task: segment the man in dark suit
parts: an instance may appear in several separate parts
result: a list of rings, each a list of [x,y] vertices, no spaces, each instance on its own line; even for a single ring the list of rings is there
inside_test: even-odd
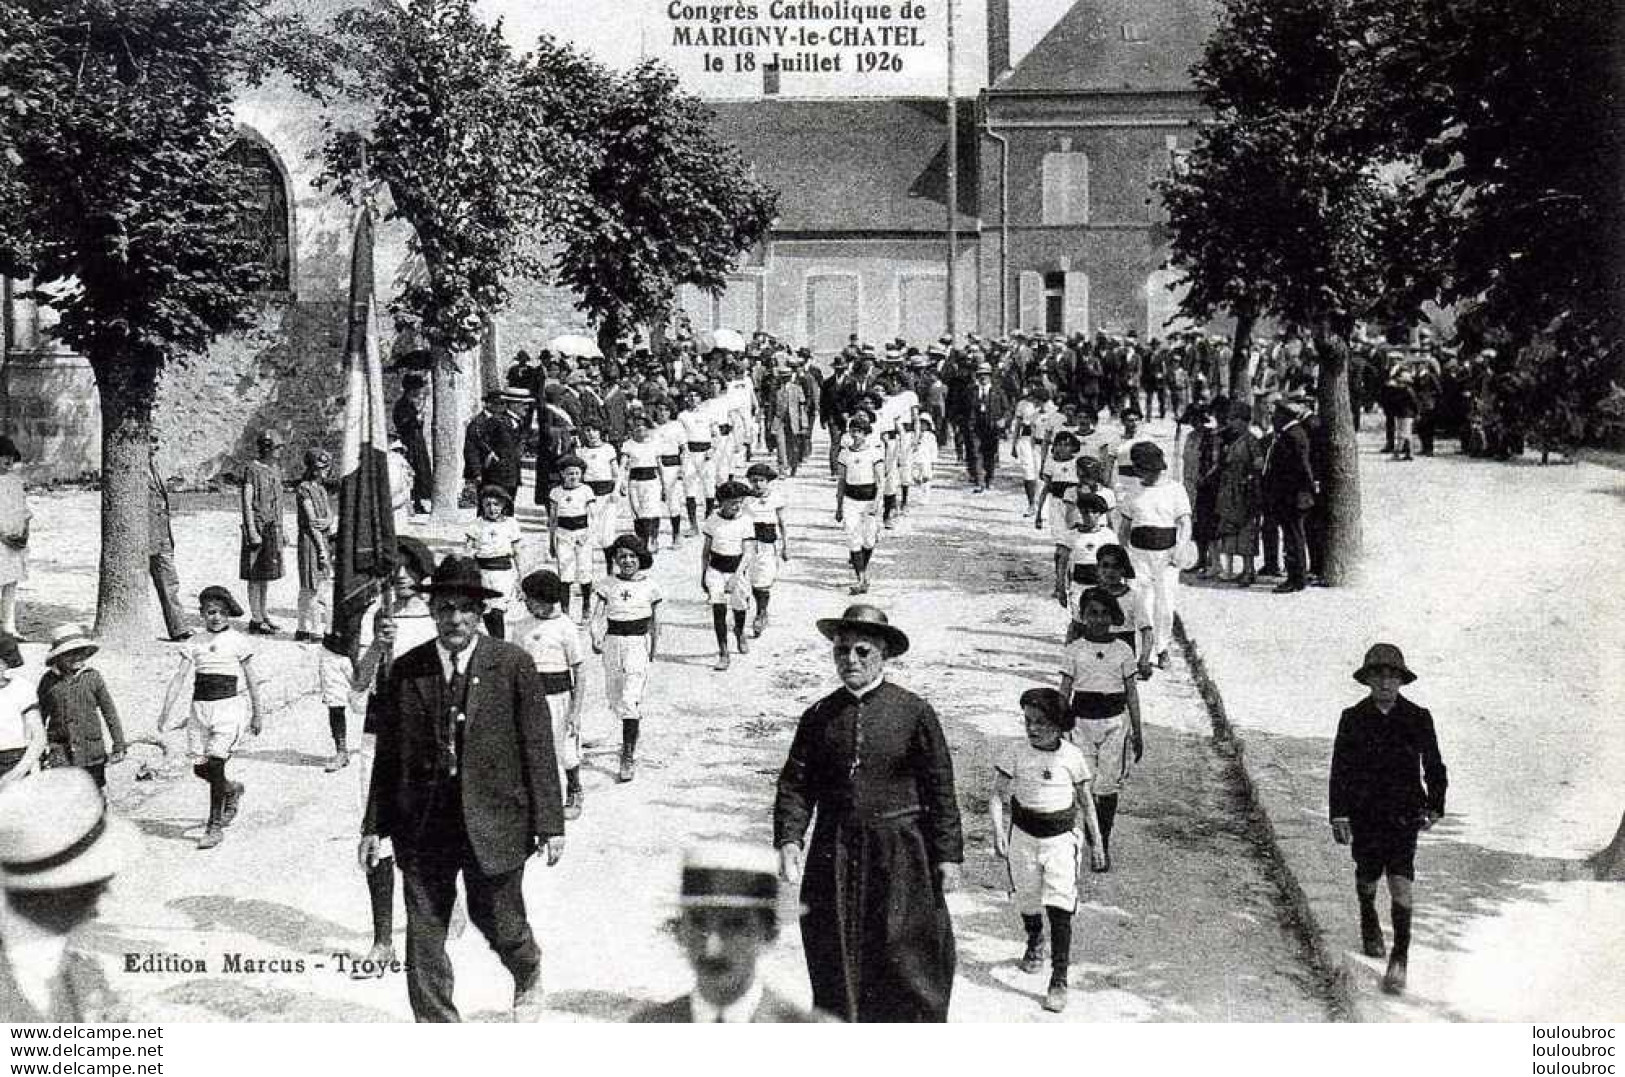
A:
[[[1266,451],[1262,483],[1265,517],[1279,525],[1286,579],[1274,589],[1275,593],[1290,593],[1305,590],[1307,578],[1307,541],[1305,523],[1306,515],[1315,504],[1316,482],[1312,466],[1309,436],[1301,421],[1309,405],[1301,396],[1278,399],[1271,418],[1276,433]]]
[[[975,368],[975,381],[966,398],[967,461],[974,492],[978,493],[991,486],[996,472],[999,445],[1012,411],[1008,396],[994,383],[992,366],[984,361]]]
[[[498,390],[485,394],[485,408],[466,425],[464,447],[464,479],[477,490],[487,485],[495,485],[507,490],[511,499],[516,495],[520,484],[521,444],[520,420],[513,411],[530,406],[530,394],[517,390]]]
[[[149,572],[156,590],[167,636],[171,641],[183,642],[193,635],[185,626],[185,617],[179,594],[179,582],[175,564],[175,545],[171,525],[168,485],[156,466],[157,435],[151,437],[148,491]]]
[[[779,858],[771,847],[717,842],[692,847],[685,852],[677,933],[696,977],[692,993],[639,1012],[631,1020],[635,1023],[811,1023],[834,1020],[825,1013],[799,1008],[764,985],[759,977],[758,958],[776,942],[781,914],[794,915],[794,906],[785,909],[778,880]]]
[[[438,638],[407,651],[395,661],[376,701],[376,758],[363,823],[359,857],[367,870],[378,860],[379,840],[390,837],[403,878],[408,925],[407,982],[412,1011],[418,1021],[459,1021],[453,1001],[454,973],[444,946],[458,878],[462,874],[469,916],[513,977],[515,1020],[536,1020],[541,1008],[540,953],[527,921],[522,888],[525,862],[541,846],[551,866],[564,854],[564,818],[549,713],[535,665],[522,648],[479,634],[486,599],[497,595],[481,585],[479,568],[470,557],[445,558],[420,591],[427,595]]]

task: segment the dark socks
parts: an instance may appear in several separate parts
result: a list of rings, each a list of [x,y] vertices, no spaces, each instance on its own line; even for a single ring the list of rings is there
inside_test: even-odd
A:
[[[328,707],[328,717],[330,732],[335,748],[339,752],[347,751],[347,713],[345,707]]]
[[[893,494],[887,494],[883,496],[883,519],[887,521],[891,520],[895,512],[897,503],[897,497]]]
[[[486,611],[482,619],[488,635],[495,639],[505,639],[505,612],[498,610]]]
[[[716,638],[718,647],[720,652],[727,653],[727,606],[722,604],[712,604],[711,609],[714,633]]]
[[[861,567],[860,571],[867,572],[869,566],[873,555],[874,549],[871,547],[866,547],[860,551]]]
[[[391,857],[379,860],[366,874],[373,928],[373,943],[376,948],[390,947],[393,933],[394,861]]]
[[[674,540],[680,538],[681,534],[681,516],[670,516],[669,520],[671,535]]]
[[[1408,951],[1411,939],[1412,906],[1406,904],[1402,904],[1396,900],[1391,903],[1393,934],[1392,958],[1402,961],[1408,959]]]
[[[638,719],[622,719],[622,755],[629,758],[635,754],[640,724]]]
[[[1029,508],[1035,508],[1037,489],[1037,483],[1034,481],[1024,481],[1023,486],[1027,497]]]
[[[709,518],[715,507],[716,503],[715,498],[707,497],[705,501],[705,515]]]
[[[1065,983],[1069,968],[1073,921],[1073,913],[1056,907],[1046,906],[1045,911],[1048,918],[1051,936],[1051,952],[1052,980]]]
[[[572,793],[579,792],[581,789],[579,767],[566,769],[565,773],[566,785],[566,793]]]
[[[1114,794],[1107,796],[1095,796],[1095,803],[1101,831],[1103,851],[1109,855],[1110,849],[1110,839],[1118,804],[1118,795]]]
[[[753,588],[752,592],[756,610],[757,617],[765,618],[768,614],[771,592],[767,589]]]
[[[742,610],[733,610],[733,628],[736,636],[743,636],[745,629],[746,615],[746,611]]]
[[[860,549],[860,551],[851,551],[849,554],[849,561],[855,573],[861,574],[863,570],[863,563]]]
[[[1027,946],[1030,950],[1042,945],[1044,926],[1044,916],[1040,914],[1032,914],[1022,913],[1021,917],[1025,932]]]
[[[225,800],[230,787],[225,775],[225,760],[210,756],[202,766],[204,771],[203,776],[209,785],[209,811],[208,826],[220,826]]]
[[[901,487],[900,503],[901,507],[906,511],[909,501],[909,488],[908,484]]]

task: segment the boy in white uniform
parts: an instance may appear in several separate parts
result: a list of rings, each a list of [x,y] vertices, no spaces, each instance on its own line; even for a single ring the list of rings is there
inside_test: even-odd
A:
[[[756,609],[751,631],[751,638],[759,638],[768,625],[771,590],[777,578],[779,560],[788,561],[789,557],[784,512],[786,500],[776,481],[778,475],[771,465],[757,462],[748,469],[747,474],[754,496],[746,502],[746,511],[753,525],[756,544],[747,574]]]
[[[591,525],[595,517],[595,497],[583,481],[585,465],[578,455],[568,454],[558,461],[560,484],[552,487],[548,495],[549,551],[564,589],[561,604],[564,614],[569,615],[571,585],[579,588],[581,599],[581,616],[585,620],[589,607],[594,569],[593,554],[596,549],[595,536]]]
[[[901,372],[894,372],[891,376],[887,403],[892,413],[896,434],[894,453],[894,472],[900,500],[896,509],[899,514],[907,514],[912,476],[913,459],[917,443],[920,418],[920,407],[917,394],[910,388]]]
[[[583,480],[594,497],[590,523],[594,545],[603,552],[606,572],[610,570],[608,548],[621,530],[619,486],[620,472],[616,450],[602,439],[602,431],[595,425],[590,423],[581,428],[584,444],[577,449],[576,454],[584,463]]]
[[[919,498],[922,504],[929,502],[931,486],[940,449],[934,422],[930,414],[922,412],[918,418],[919,432],[914,447],[912,461],[912,484],[920,490]]]
[[[685,452],[683,460],[683,491],[691,534],[697,535],[699,528],[699,506],[703,503],[705,515],[709,515],[712,507],[715,485],[711,458],[715,437],[714,426],[710,414],[698,393],[691,391],[684,395],[684,407],[675,420],[684,428]]]
[[[683,473],[683,456],[687,432],[680,422],[670,417],[667,405],[657,400],[649,409],[653,440],[657,448],[661,480],[664,492],[664,510],[670,524],[671,532],[668,548],[675,549],[681,544],[681,526],[685,488]]]
[[[753,519],[743,512],[744,502],[752,496],[751,487],[731,480],[717,489],[718,508],[702,525],[703,542],[700,563],[700,586],[710,605],[719,656],[714,668],[719,671],[728,670],[730,663],[728,644],[728,612],[733,611],[735,641],[740,654],[749,653],[745,632],[745,620],[749,602],[744,564],[754,555],[756,544]]]
[[[1071,544],[1072,525],[1068,510],[1067,496],[1076,484],[1074,461],[1081,449],[1081,443],[1075,434],[1064,431],[1057,434],[1040,468],[1039,479],[1040,490],[1034,510],[1035,529],[1042,530],[1046,527],[1045,508],[1052,499],[1055,503],[1050,509],[1048,524],[1054,544],[1053,558],[1055,574],[1054,594],[1058,602],[1065,603],[1066,587],[1066,560]]]
[[[531,656],[539,675],[548,706],[558,761],[565,789],[564,816],[568,820],[579,818],[585,801],[580,779],[580,720],[583,696],[581,674],[584,652],[579,627],[561,612],[560,605],[569,595],[568,587],[555,572],[541,569],[526,576],[520,584],[531,620],[517,627],[515,642]]]
[[[659,524],[665,509],[665,496],[660,461],[660,449],[652,439],[649,420],[640,415],[632,418],[629,423],[632,436],[622,447],[625,489],[632,514],[633,530],[652,553],[658,542]]]
[[[1065,586],[1062,599],[1072,617],[1073,627],[1066,642],[1074,641],[1082,631],[1079,601],[1083,592],[1099,584],[1098,555],[1102,548],[1115,543],[1116,536],[1105,524],[1108,508],[1106,501],[1096,493],[1078,493],[1073,501],[1071,514],[1073,525],[1061,564]]]
[[[512,513],[512,499],[503,487],[488,484],[479,491],[480,515],[466,533],[466,548],[480,568],[482,585],[500,595],[487,601],[483,622],[487,633],[494,638],[503,639],[505,635],[505,620],[510,598],[516,591],[522,533],[518,519]]]
[[[1191,531],[1192,509],[1187,491],[1181,482],[1165,482],[1166,462],[1160,446],[1142,441],[1133,448],[1132,461],[1140,477],[1140,491],[1132,504],[1121,507],[1120,534],[1152,609],[1153,647],[1159,668],[1167,669],[1170,661],[1169,650],[1179,588],[1180,558],[1188,547]]]
[[[613,714],[621,719],[622,735],[619,781],[633,781],[642,702],[649,667],[658,648],[660,589],[646,574],[654,561],[640,539],[630,534],[618,536],[609,550],[614,574],[599,580],[596,586],[593,650],[603,656],[606,699]],[[602,629],[598,629],[597,610],[603,610]]]
[[[1104,867],[1103,846],[1092,796],[1093,771],[1082,751],[1064,738],[1075,726],[1060,693],[1053,688],[1032,688],[1021,695],[1026,741],[1004,752],[995,765],[994,792],[988,804],[996,855],[1007,862],[1011,894],[1016,900],[1026,934],[1026,948],[1019,966],[1024,973],[1042,969],[1046,913],[1051,933],[1051,977],[1044,1004],[1046,1010],[1059,1013],[1067,1004],[1072,924],[1077,905],[1081,844],[1087,840],[1094,869]],[[1011,801],[1007,823],[1005,800]]]
[[[1023,512],[1024,517],[1033,516],[1037,511],[1043,434],[1038,429],[1040,409],[1049,401],[1049,392],[1040,385],[1031,384],[1016,405],[1014,419],[1013,455],[1022,468],[1023,487],[1027,497],[1027,505]]]
[[[1134,764],[1144,755],[1134,650],[1110,633],[1113,624],[1122,624],[1124,614],[1117,600],[1100,588],[1087,590],[1081,598],[1084,634],[1066,647],[1061,666],[1060,692],[1078,726],[1072,740],[1080,747],[1095,777],[1094,794],[1103,856],[1095,870],[1110,871],[1110,840],[1121,785],[1130,770],[1130,750]]]
[[[836,522],[845,526],[848,542],[849,556],[857,580],[848,590],[853,595],[865,593],[869,586],[868,567],[879,538],[880,524],[876,509],[877,494],[884,466],[885,449],[870,440],[871,421],[859,414],[848,421],[849,442],[838,458],[837,503],[835,513]],[[852,503],[851,512],[847,507],[848,502]]]

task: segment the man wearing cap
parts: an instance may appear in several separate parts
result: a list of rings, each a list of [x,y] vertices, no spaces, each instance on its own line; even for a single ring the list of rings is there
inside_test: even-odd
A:
[[[95,918],[99,901],[119,869],[140,851],[140,836],[131,822],[108,815],[106,802],[89,775],[74,767],[51,770],[0,790],[0,875],[5,889],[6,915],[0,918],[0,1023],[103,1023],[129,1020],[124,1008],[111,991],[96,958],[73,947],[76,932]]]
[[[1335,738],[1329,778],[1329,815],[1335,841],[1352,847],[1364,953],[1372,958],[1384,956],[1384,942],[1376,905],[1377,885],[1386,873],[1392,901],[1393,948],[1382,988],[1393,994],[1405,989],[1413,907],[1414,862],[1419,831],[1429,828],[1444,815],[1448,779],[1430,712],[1400,695],[1400,688],[1417,680],[1397,646],[1380,642],[1369,649],[1353,678],[1368,689],[1368,698],[1341,713]]]
[[[955,941],[944,894],[958,885],[964,848],[951,757],[935,712],[923,699],[884,678],[886,663],[908,651],[909,639],[875,606],[858,604],[816,626],[832,642],[833,661],[843,686],[803,713],[778,781],[773,823],[783,879],[801,883],[802,937],[815,1005],[850,1022],[945,1022],[955,968]],[[804,834],[816,815],[810,849],[803,855]]]
[[[692,993],[641,1011],[631,1019],[636,1023],[805,1023],[832,1020],[827,1015],[803,1010],[762,984],[757,961],[777,940],[781,916],[794,915],[794,903],[782,900],[778,877],[778,859],[771,847],[739,843],[714,842],[690,847],[684,855],[676,932],[696,979]]]
[[[1263,471],[1262,487],[1266,525],[1272,520],[1280,529],[1286,579],[1274,589],[1275,593],[1291,593],[1305,590],[1307,576],[1307,539],[1305,527],[1306,514],[1314,506],[1317,487],[1312,465],[1310,440],[1301,420],[1308,410],[1307,399],[1299,395],[1280,399],[1274,405],[1271,420],[1275,432],[1266,449]]]
[[[975,367],[975,382],[970,388],[966,402],[965,432],[967,436],[966,459],[974,492],[979,493],[992,485],[996,471],[999,446],[1004,429],[1013,412],[1005,392],[994,384],[992,366],[984,360]]]
[[[464,481],[475,490],[491,485],[502,487],[508,494],[510,502],[516,496],[520,483],[521,446],[519,421],[510,408],[520,408],[530,405],[530,395],[518,390],[493,390],[484,396],[485,408],[466,425],[464,447]]]
[[[283,577],[284,516],[283,497],[284,478],[280,461],[284,443],[280,434],[267,428],[255,439],[258,458],[245,466],[241,494],[242,529],[239,574],[246,582],[251,617],[248,632],[274,636],[280,628],[269,619],[267,608],[268,584]]]
[[[486,600],[498,596],[482,584],[480,568],[472,558],[449,556],[419,590],[427,596],[437,638],[405,652],[394,661],[376,700],[377,755],[363,821],[359,857],[366,870],[377,864],[381,839],[390,839],[403,876],[408,923],[407,984],[413,1015],[420,1021],[460,1021],[453,999],[454,970],[444,948],[447,928],[461,875],[470,917],[514,979],[514,1018],[534,1021],[541,1008],[540,954],[527,921],[522,887],[526,860],[541,847],[550,866],[564,854],[563,807],[549,712],[534,662],[520,647],[479,633]]]

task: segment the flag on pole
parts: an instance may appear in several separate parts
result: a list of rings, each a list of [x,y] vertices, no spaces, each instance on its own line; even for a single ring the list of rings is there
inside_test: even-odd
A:
[[[378,592],[379,583],[392,575],[396,564],[396,543],[388,462],[388,431],[376,319],[373,248],[373,210],[369,203],[362,207],[354,238],[346,352],[346,398],[344,440],[340,461],[339,529],[334,560],[333,631],[354,643],[362,616]]]

